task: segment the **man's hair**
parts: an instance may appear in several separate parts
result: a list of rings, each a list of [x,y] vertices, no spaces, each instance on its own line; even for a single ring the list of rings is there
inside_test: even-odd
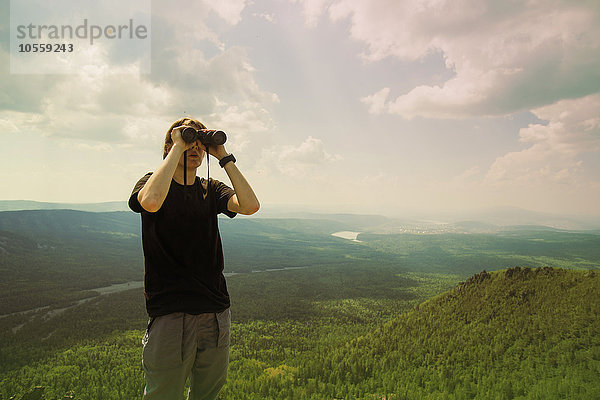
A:
[[[173,144],[173,141],[171,136],[173,129],[179,126],[184,125],[189,125],[197,129],[207,129],[202,123],[197,120],[190,118],[185,117],[178,120],[174,122],[168,130],[166,135],[163,150],[163,159],[166,158],[170,149]]]

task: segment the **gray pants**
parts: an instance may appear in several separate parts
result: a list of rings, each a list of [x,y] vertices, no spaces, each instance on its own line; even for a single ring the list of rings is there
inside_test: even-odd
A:
[[[190,376],[190,389],[188,395],[188,400],[216,399],[221,388],[225,384],[229,358],[230,318],[230,310],[228,309],[220,313],[210,313],[195,315],[180,313],[175,313],[157,317],[151,320],[147,331],[142,341],[143,347],[143,367],[145,374],[146,384],[143,400],[182,400],[186,379]]]

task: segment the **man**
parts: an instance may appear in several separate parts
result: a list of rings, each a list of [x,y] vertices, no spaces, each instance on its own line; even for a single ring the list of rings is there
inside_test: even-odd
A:
[[[234,157],[228,153],[223,145],[208,145],[208,153],[218,159],[232,183],[233,189],[218,180],[196,178],[196,170],[202,163],[206,148],[199,139],[189,144],[181,138],[183,128],[205,129],[204,124],[189,118],[184,118],[175,122],[167,132],[163,152],[163,160],[154,173],[148,173],[137,182],[129,200],[129,206],[133,211],[141,213],[142,225],[142,240],[145,263],[145,288],[146,306],[150,319],[143,341],[143,365],[146,381],[144,400],[164,400],[181,399],[186,381],[190,377],[189,400],[216,398],[226,379],[229,356],[230,303],[223,271],[223,252],[217,222],[217,213],[223,213],[232,218],[238,213],[249,215],[257,212],[260,206],[254,191],[236,166]]]

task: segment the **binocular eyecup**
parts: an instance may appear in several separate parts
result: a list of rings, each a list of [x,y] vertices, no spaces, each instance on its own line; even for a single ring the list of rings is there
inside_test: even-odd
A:
[[[221,145],[225,143],[227,139],[225,132],[219,130],[215,130],[203,129],[197,130],[191,127],[185,127],[181,132],[181,136],[186,143],[190,143],[194,142],[198,140],[205,146]]]

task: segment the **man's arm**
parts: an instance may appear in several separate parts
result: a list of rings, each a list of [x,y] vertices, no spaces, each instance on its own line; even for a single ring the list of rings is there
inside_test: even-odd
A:
[[[163,161],[155,172],[150,177],[142,189],[138,193],[137,198],[141,206],[148,212],[155,212],[160,209],[167,195],[174,175],[181,156],[189,146],[181,138],[180,130],[176,128],[172,132],[173,145],[168,153],[167,157]]]
[[[231,197],[228,202],[227,207],[229,211],[246,215],[251,215],[255,213],[259,210],[260,204],[252,188],[238,168],[233,162],[228,162],[224,168],[231,181],[236,194]]]
[[[237,193],[231,197],[227,204],[227,209],[232,212],[247,215],[251,215],[257,212],[260,208],[260,204],[252,188],[234,162],[228,162],[224,167],[225,170],[233,186],[233,190]],[[228,154],[223,145],[218,146],[214,146],[209,149],[210,154],[213,154],[216,158],[220,160]]]

